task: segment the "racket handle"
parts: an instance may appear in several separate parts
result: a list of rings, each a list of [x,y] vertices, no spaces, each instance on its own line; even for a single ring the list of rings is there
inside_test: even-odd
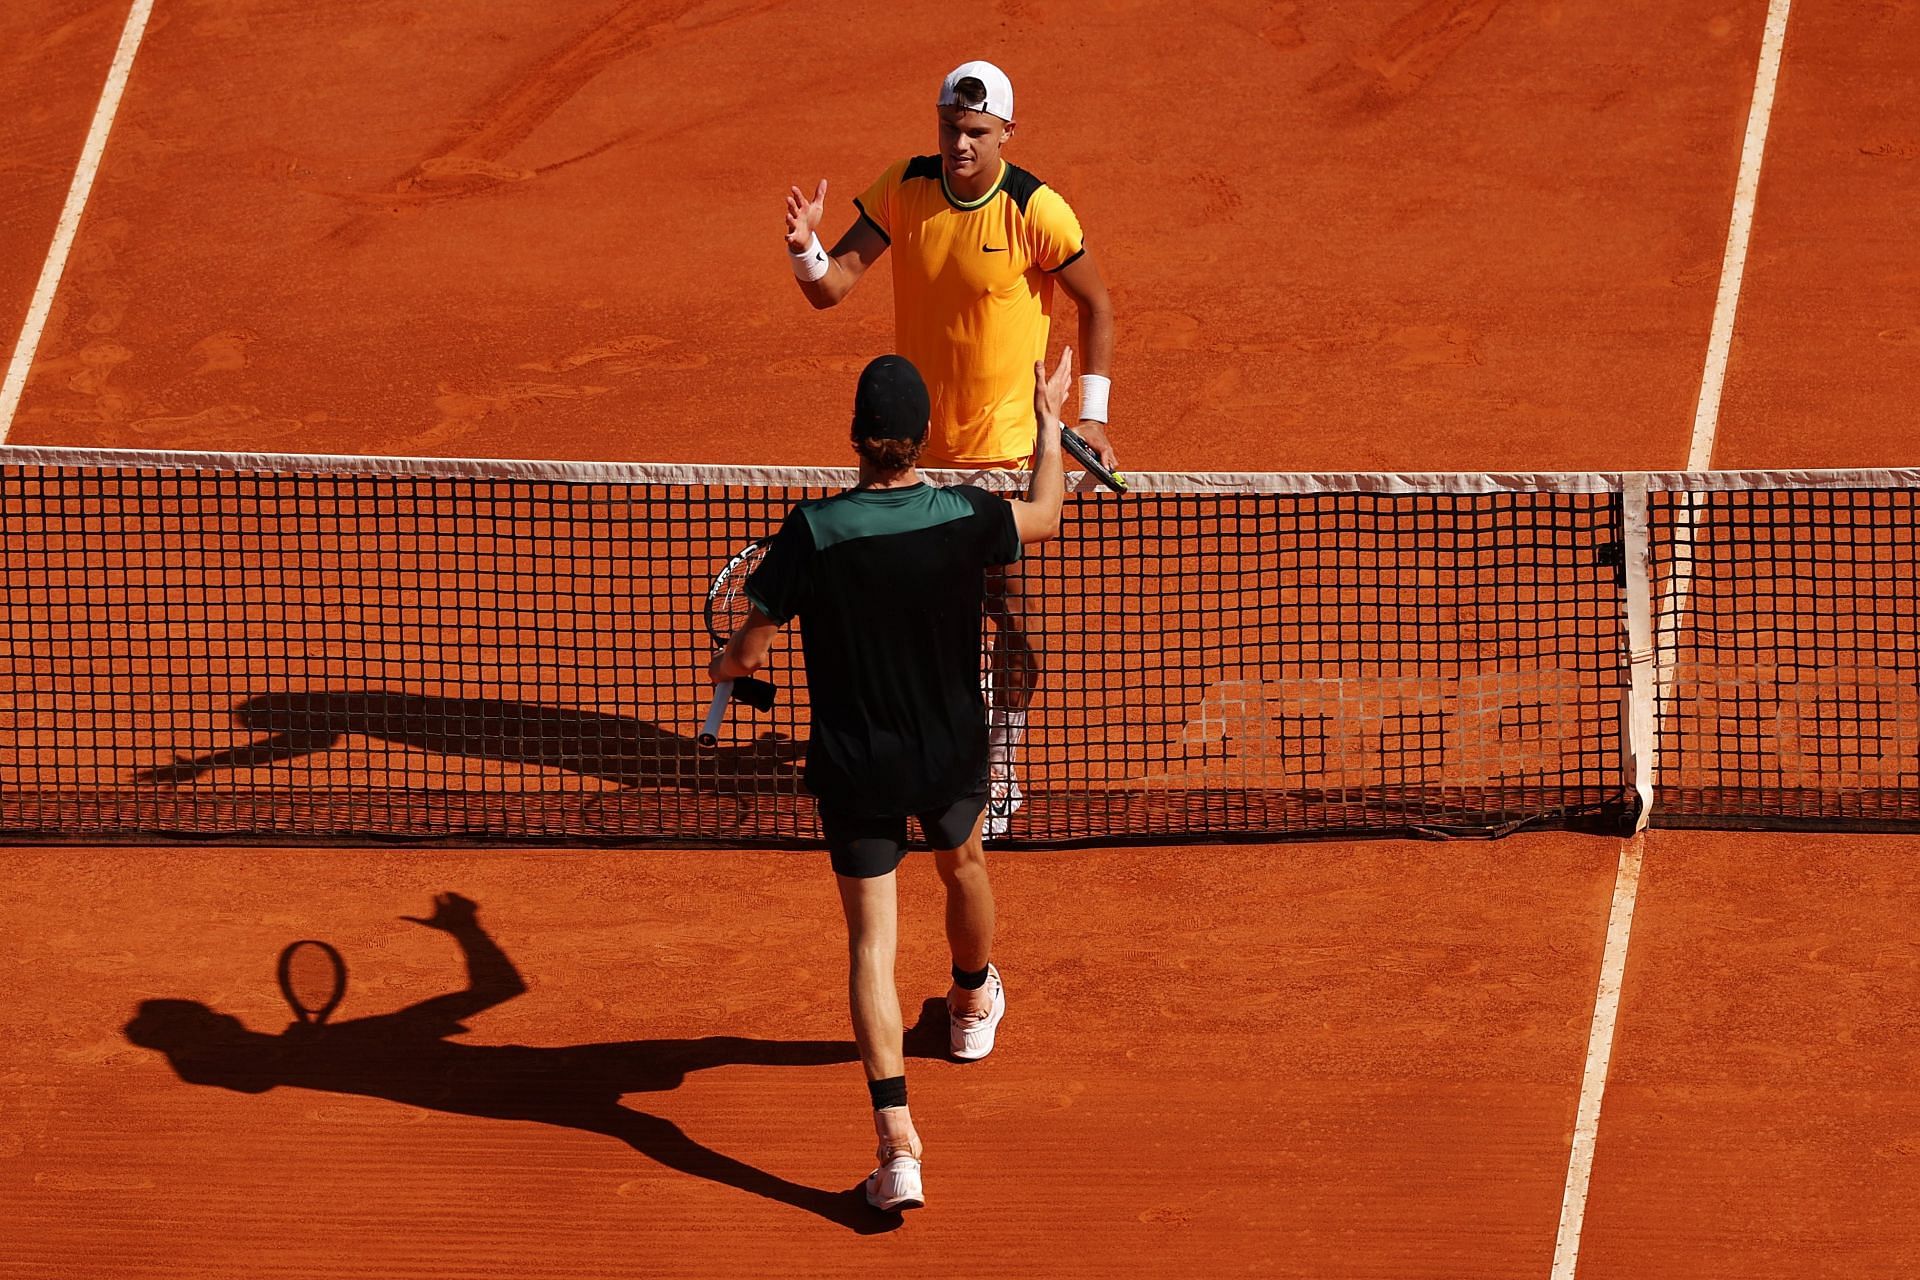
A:
[[[712,749],[717,743],[718,734],[732,691],[733,681],[727,680],[716,683],[712,700],[704,722],[697,738],[698,746]]]
[[[1070,428],[1062,426],[1060,435],[1063,448],[1079,462],[1084,470],[1112,491],[1125,494],[1129,487],[1123,475],[1109,471],[1100,461],[1098,456],[1087,442]]]
[[[732,700],[758,711],[768,711],[774,706],[777,699],[777,688],[770,683],[748,675],[733,680]]]

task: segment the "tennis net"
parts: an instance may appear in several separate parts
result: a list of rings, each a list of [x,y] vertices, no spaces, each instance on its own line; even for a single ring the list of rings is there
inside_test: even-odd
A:
[[[1023,563],[1011,605],[991,611],[989,646],[1038,645],[1043,672],[1013,764],[1023,798],[1009,836],[1030,844],[1377,834],[1493,834],[1535,824],[1627,827],[1637,815],[1707,824],[1920,824],[1920,744],[1915,743],[1914,474],[1674,475],[1141,475],[1128,495],[1070,495],[1061,536]],[[808,710],[797,636],[782,637],[769,672],[781,699],[766,715],[735,707],[715,751],[694,745],[708,692],[703,601],[711,575],[748,541],[771,534],[792,503],[851,484],[845,470],[0,449],[0,834],[13,839],[196,839],[805,844],[818,834],[801,776]]]

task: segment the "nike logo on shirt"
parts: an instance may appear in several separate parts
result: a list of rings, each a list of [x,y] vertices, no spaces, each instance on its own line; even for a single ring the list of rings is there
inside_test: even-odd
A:
[[[1005,247],[983,247],[983,252],[991,253],[994,252],[1005,252],[1007,251]]]

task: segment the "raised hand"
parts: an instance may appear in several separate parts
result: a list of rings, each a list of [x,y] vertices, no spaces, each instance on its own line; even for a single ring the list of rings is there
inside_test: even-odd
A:
[[[477,903],[453,891],[435,895],[433,914],[429,917],[402,916],[401,918],[427,927],[449,932],[459,928],[473,925],[477,918]]]
[[[1035,369],[1034,409],[1039,425],[1046,430],[1057,430],[1061,424],[1061,413],[1071,385],[1073,351],[1070,346],[1063,350],[1060,360],[1051,374],[1046,371],[1044,361],[1036,361]]]
[[[796,255],[806,252],[811,243],[823,218],[824,202],[828,185],[826,179],[821,179],[814,195],[810,201],[798,186],[791,186],[786,202],[786,236],[789,253]]]

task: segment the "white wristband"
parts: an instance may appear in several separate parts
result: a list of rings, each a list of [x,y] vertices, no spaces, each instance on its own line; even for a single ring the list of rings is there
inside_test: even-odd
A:
[[[1108,403],[1111,379],[1103,375],[1086,374],[1080,378],[1080,419],[1097,421],[1103,423],[1108,422]]]
[[[803,282],[817,281],[825,277],[831,269],[832,261],[823,248],[816,233],[805,251],[799,254],[789,253],[790,264],[797,279]]]

